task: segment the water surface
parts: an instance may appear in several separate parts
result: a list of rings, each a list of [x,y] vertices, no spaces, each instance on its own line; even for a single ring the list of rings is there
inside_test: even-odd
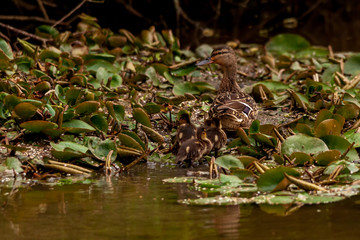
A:
[[[186,175],[186,169],[174,169],[164,166],[149,164],[141,164],[136,166],[127,174],[123,176],[110,178],[102,177],[94,184],[76,184],[52,187],[36,186],[26,189],[22,189],[15,193],[4,210],[0,211],[0,239],[88,239],[181,239],[285,239],[359,239],[360,233],[359,223],[360,209],[360,197],[354,197],[337,203],[305,206],[287,216],[280,216],[265,212],[265,208],[254,205],[228,206],[189,206],[178,204],[176,200],[191,197],[199,197],[201,193],[189,190],[185,184],[175,184],[161,183],[163,178]],[[0,189],[0,199],[3,203],[7,197],[5,193],[10,190]]]

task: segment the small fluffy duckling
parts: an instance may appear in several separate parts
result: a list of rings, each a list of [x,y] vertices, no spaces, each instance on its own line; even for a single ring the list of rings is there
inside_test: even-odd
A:
[[[215,157],[217,157],[218,151],[220,149],[224,146],[226,145],[227,140],[227,136],[225,132],[225,131],[222,130],[222,127],[220,119],[216,117],[215,117],[211,119],[205,120],[207,138],[213,143],[213,148],[211,149],[215,151]]]
[[[179,126],[177,132],[176,139],[176,143],[180,144],[178,145],[180,146],[186,141],[189,139],[192,139],[196,137],[196,128],[191,122],[189,113],[186,112],[181,114],[179,120]]]
[[[207,138],[206,129],[205,127],[199,127],[196,131],[196,138],[191,138],[186,141],[181,145],[177,155],[176,160],[177,164],[184,165],[184,161],[186,165],[190,163],[192,165],[196,162],[197,162],[205,155],[211,151],[213,145],[211,141]]]

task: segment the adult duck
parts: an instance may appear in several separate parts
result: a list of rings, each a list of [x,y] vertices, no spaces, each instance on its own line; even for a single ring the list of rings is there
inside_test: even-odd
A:
[[[223,70],[223,77],[219,86],[218,92],[209,111],[209,118],[217,117],[221,120],[222,128],[226,131],[235,131],[241,127],[249,127],[252,122],[257,116],[257,110],[256,103],[252,97],[242,91],[236,80],[237,78],[237,63],[235,53],[232,47],[224,46],[219,48],[214,49],[210,57],[196,64],[198,66],[207,65],[205,64],[215,63],[221,66]]]

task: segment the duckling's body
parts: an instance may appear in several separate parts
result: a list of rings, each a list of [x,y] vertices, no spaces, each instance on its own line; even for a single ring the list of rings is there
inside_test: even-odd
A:
[[[211,141],[207,138],[206,131],[207,130],[203,127],[199,127],[196,131],[196,138],[189,139],[186,141],[181,145],[176,157],[176,161],[178,164],[189,163],[193,164],[194,162],[198,162],[204,155],[208,154],[211,150],[213,145]]]
[[[226,133],[222,130],[222,127],[220,119],[216,117],[213,118],[208,120],[205,123],[207,127],[206,129],[207,137],[213,144],[212,150],[215,151],[215,155],[217,156],[217,153],[219,149],[226,145],[227,137]]]
[[[183,113],[180,117],[179,122],[180,124],[177,131],[176,140],[179,144],[180,146],[186,141],[189,139],[195,138],[196,134],[196,127],[191,123],[189,114],[187,113]]]
[[[225,46],[213,51],[210,58],[204,60],[198,63],[197,66],[213,63],[219,64],[223,69],[224,73],[218,91],[218,93],[214,100],[209,112],[209,117],[212,118],[216,117],[220,119],[222,127],[225,131],[235,131],[241,127],[249,127],[251,123],[257,116],[257,110],[256,103],[252,97],[242,91],[237,82],[236,83],[237,66],[235,54],[232,48]]]

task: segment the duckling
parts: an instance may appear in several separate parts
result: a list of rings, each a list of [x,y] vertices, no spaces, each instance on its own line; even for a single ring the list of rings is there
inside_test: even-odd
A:
[[[196,127],[192,124],[190,120],[190,116],[188,112],[185,112],[180,115],[179,121],[179,125],[176,136],[176,143],[180,146],[186,141],[189,139],[191,139],[195,138],[196,134]]]
[[[196,64],[198,66],[205,65],[211,63],[217,63],[223,68],[223,77],[219,86],[218,92],[209,111],[209,117],[211,118],[216,117],[220,119],[222,126],[225,131],[235,131],[241,127],[249,127],[252,122],[257,117],[257,110],[256,103],[253,98],[244,92],[242,90],[236,81],[237,65],[235,53],[233,49],[227,46],[214,49],[210,57]]]
[[[225,146],[227,141],[227,137],[226,133],[222,130],[222,127],[220,119],[216,117],[211,118],[213,119],[209,119],[205,121],[206,129],[207,136],[209,140],[213,143],[213,147],[212,150],[215,151],[215,157],[217,157],[218,151],[220,149],[224,146]]]
[[[177,164],[183,165],[184,167],[184,162],[187,166],[189,163],[194,166],[194,163],[199,161],[204,155],[208,154],[211,150],[213,145],[211,141],[207,138],[206,129],[205,127],[199,127],[196,131],[196,138],[193,138],[189,139],[182,144],[177,154],[176,159]]]

